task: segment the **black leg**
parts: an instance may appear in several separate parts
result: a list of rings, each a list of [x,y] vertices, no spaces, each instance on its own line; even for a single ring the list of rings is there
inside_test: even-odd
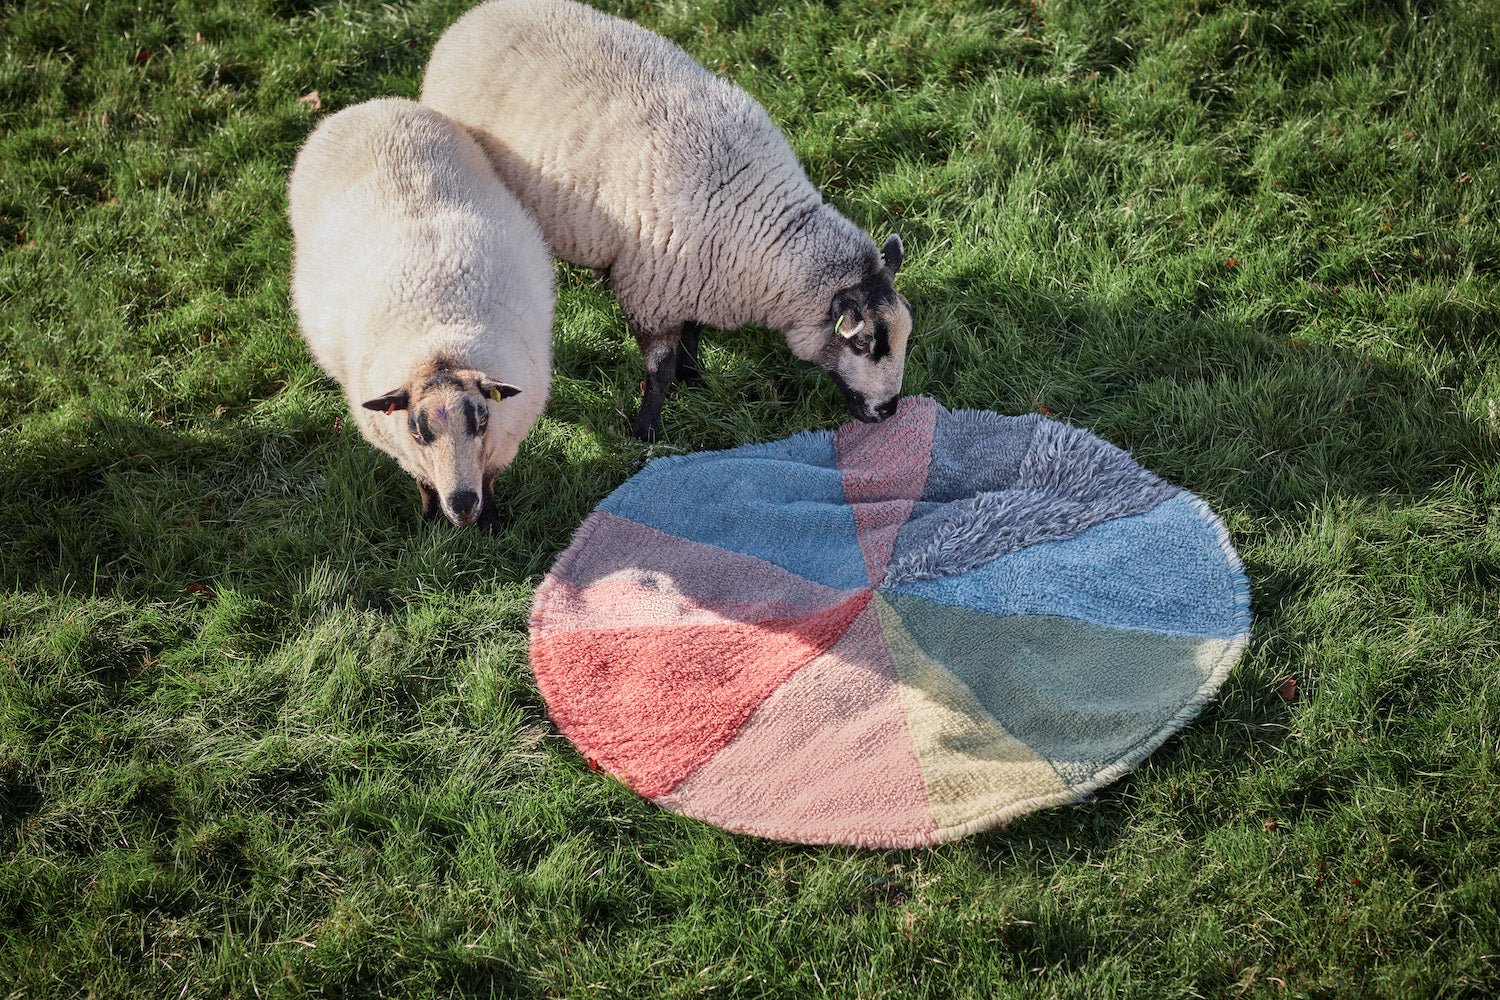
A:
[[[699,387],[703,384],[698,366],[698,353],[702,327],[694,322],[688,322],[683,324],[676,351],[676,377],[679,382],[690,387]]]
[[[487,480],[483,485],[481,491],[482,498],[481,509],[475,524],[477,528],[489,534],[499,534],[503,527],[494,495],[492,482]]]
[[[657,441],[661,431],[661,413],[667,394],[670,390],[676,375],[677,337],[670,335],[662,335],[642,344],[647,372],[640,409],[632,428],[633,436],[646,441]]]
[[[417,481],[421,499],[421,515],[424,521],[431,521],[441,511],[440,499],[435,489],[428,483]]]

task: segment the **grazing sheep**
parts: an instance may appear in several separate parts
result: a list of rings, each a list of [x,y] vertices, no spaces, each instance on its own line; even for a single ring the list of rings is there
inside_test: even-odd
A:
[[[424,519],[441,510],[453,524],[498,530],[499,520],[492,493],[493,477],[510,463],[546,401],[550,377],[550,338],[554,300],[552,260],[535,222],[509,193],[472,137],[442,115],[408,100],[391,98],[350,107],[321,122],[300,151],[288,185],[288,208],[294,239],[292,298],[308,348],[322,367],[340,382],[364,439],[393,456],[419,485]]]
[[[829,370],[856,418],[874,423],[896,411],[913,310],[892,285],[904,251],[899,237],[892,235],[882,248],[820,198],[783,135],[748,93],[708,72],[677,46],[646,29],[570,0],[491,0],[469,11],[439,38],[426,71],[421,100],[472,130],[509,186],[538,219],[555,254],[577,265],[610,270],[613,288],[642,348],[647,370],[643,402],[632,430],[647,440],[659,434],[661,406],[676,376],[695,381],[697,340],[702,326],[731,329],[752,321],[782,331],[795,355]]]

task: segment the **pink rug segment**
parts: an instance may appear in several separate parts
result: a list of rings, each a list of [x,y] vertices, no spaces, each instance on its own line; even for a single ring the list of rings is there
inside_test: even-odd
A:
[[[876,586],[884,579],[895,548],[898,533],[908,520],[915,502],[906,498],[881,502],[869,502],[855,505],[853,509],[857,536],[863,557],[867,576],[872,587]]]
[[[908,847],[933,841],[937,830],[924,790],[920,763],[907,729],[896,667],[882,645],[880,622],[873,605],[867,605],[838,644],[794,674],[751,715],[736,739],[657,801],[666,808],[730,829],[766,837],[888,848]]]
[[[675,536],[606,512],[595,511],[576,534],[577,544],[562,556],[538,591],[548,608],[548,615],[534,623],[534,633],[541,637],[580,628],[599,629],[774,621],[808,615],[811,611],[842,605],[854,592],[824,586],[761,559]]]
[[[897,499],[915,500],[920,498],[926,483],[926,475],[939,409],[932,400],[921,397],[907,397],[902,400],[896,414],[884,422],[877,424],[848,423],[835,432],[834,443],[838,466],[842,473],[846,500],[853,505]]]
[[[927,465],[939,410],[933,401],[918,397],[904,399],[895,415],[881,425],[847,424],[834,434],[834,446],[847,500],[852,506],[858,537],[871,587],[877,585],[884,579],[900,528],[905,525],[926,484]]]

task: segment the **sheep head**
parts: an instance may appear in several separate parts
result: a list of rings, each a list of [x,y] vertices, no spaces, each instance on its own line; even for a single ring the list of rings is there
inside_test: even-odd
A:
[[[832,299],[818,362],[828,371],[843,393],[851,414],[863,422],[879,422],[894,414],[901,391],[905,354],[915,317],[911,305],[894,289],[894,278],[903,258],[903,247],[899,236],[892,234],[881,249],[880,261],[859,284],[839,290]]]
[[[497,435],[490,434],[490,409],[522,390],[477,371],[437,364],[415,374],[408,384],[362,403],[363,407],[404,422],[404,429],[393,429],[392,436],[402,444],[403,465],[415,476],[421,494],[423,516],[430,519],[439,509],[455,526],[465,527],[478,521],[486,510],[494,511],[489,493],[492,477],[490,458],[498,445]]]

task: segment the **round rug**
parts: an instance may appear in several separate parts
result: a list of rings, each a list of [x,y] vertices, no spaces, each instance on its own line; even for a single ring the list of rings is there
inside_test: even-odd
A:
[[[1077,800],[1128,771],[1201,710],[1242,654],[1249,636],[1249,586],[1223,523],[1204,501],[1143,469],[1123,451],[1085,431],[1044,417],[947,410],[927,398],[908,396],[884,423],[800,434],[781,441],[652,460],[591,513],[537,590],[531,622],[531,665],[552,719],[586,758],[665,808],[739,832],[797,842],[901,848],[936,843],[995,826],[1032,810]]]

